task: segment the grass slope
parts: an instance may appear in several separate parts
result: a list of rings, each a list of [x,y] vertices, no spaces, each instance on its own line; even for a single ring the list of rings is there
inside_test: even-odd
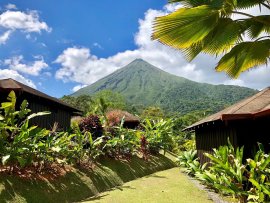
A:
[[[176,166],[172,160],[174,158],[170,156],[157,155],[152,157],[147,163],[138,157],[133,157],[129,163],[121,161],[106,159],[101,160],[93,170],[76,169],[72,172],[67,173],[65,176],[52,181],[28,180],[12,176],[0,175],[0,202],[40,202],[38,203],[72,202],[81,201],[92,196],[96,195],[101,192],[108,190],[114,187],[119,186],[128,181],[154,173],[154,172],[171,168]]]
[[[231,104],[246,97],[253,95],[256,91],[248,88],[228,85],[212,85],[204,83],[199,83],[174,75],[168,73],[140,59],[137,59],[124,67],[91,85],[81,89],[73,94],[72,96],[87,95],[91,95],[101,90],[108,89],[121,93],[130,103],[139,106],[146,106],[153,105],[160,106],[168,111],[177,111],[183,113],[185,113],[196,110],[203,110],[211,108],[213,111],[217,111],[223,108],[226,104]]]
[[[207,198],[209,197],[206,192],[198,189],[190,180],[188,180],[187,176],[181,173],[179,168],[174,168],[167,170],[163,171],[126,183],[122,186],[108,192],[102,193],[98,196],[90,199],[88,202],[113,203],[139,203],[137,202],[146,203],[157,203],[186,203],[190,202],[199,203],[208,203],[213,202]]]

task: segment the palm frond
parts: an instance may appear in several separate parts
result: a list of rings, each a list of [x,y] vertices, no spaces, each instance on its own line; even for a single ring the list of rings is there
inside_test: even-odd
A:
[[[181,8],[175,12],[166,16],[159,17],[155,19],[154,26],[154,32],[151,39],[158,39],[162,43],[177,49],[182,49],[187,48],[200,41],[211,32],[218,22],[219,12],[210,8],[207,6],[199,6],[199,7],[187,9],[188,8]]]
[[[249,37],[249,38],[254,39],[258,37],[263,33],[270,34],[270,16],[268,15],[263,15],[259,16],[255,16],[256,20],[253,18],[249,18],[244,20],[243,22],[245,25],[247,29],[247,33]],[[268,24],[262,22],[269,22]],[[259,18],[259,22],[258,20]]]
[[[225,54],[216,67],[216,71],[224,71],[229,75],[234,78],[238,77],[240,73],[251,68],[269,62],[270,15],[264,15],[254,16],[247,13],[241,12],[241,9],[251,8],[255,6],[263,6],[270,9],[268,0],[180,0],[169,0],[169,3],[179,3],[185,6],[168,15],[156,18],[153,25],[153,30],[152,39],[157,40],[166,45],[182,51],[188,61],[192,60],[200,53],[205,53],[215,55]],[[231,19],[232,14],[240,14],[246,17],[243,19]],[[243,36],[247,35],[252,42],[243,42]]]
[[[242,72],[250,69],[254,67],[268,63],[270,56],[270,40],[266,39],[268,40],[264,40],[252,42],[244,42],[240,43],[234,47],[231,51],[223,56],[216,67],[217,72],[218,71],[222,71],[226,72],[229,76],[233,78],[237,78],[240,74]]]
[[[259,5],[265,2],[268,2],[265,0],[237,0],[237,8],[240,9],[248,9]]]
[[[204,47],[202,51],[205,53],[211,54],[213,55],[217,54],[221,54],[228,51],[229,50],[237,43],[241,42],[242,40],[242,34],[244,33],[245,29],[244,30],[241,22],[238,22],[231,20],[233,19],[227,18],[220,18],[219,22],[212,32],[210,32],[204,40]]]
[[[185,7],[195,7],[203,5],[209,5],[211,1],[209,0],[170,0],[167,2],[172,3],[180,3]]]

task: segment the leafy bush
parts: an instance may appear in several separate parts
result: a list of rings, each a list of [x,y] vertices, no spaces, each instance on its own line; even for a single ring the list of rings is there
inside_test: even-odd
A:
[[[145,136],[148,142],[148,144],[150,152],[155,154],[159,152],[160,148],[164,150],[164,154],[168,150],[172,149],[174,145],[174,141],[172,136],[173,132],[172,131],[173,121],[170,119],[165,120],[161,119],[159,120],[155,120],[145,119],[143,123],[141,124],[143,127],[145,132]]]
[[[11,91],[7,98],[8,102],[3,102],[0,109],[2,110],[0,117],[0,132],[1,130],[0,139],[0,154],[2,161],[2,165],[15,165],[19,164],[22,168],[23,167],[32,163],[37,157],[36,151],[39,146],[39,141],[48,135],[50,132],[44,129],[40,129],[35,126],[29,127],[29,120],[35,117],[48,114],[48,112],[44,112],[36,113],[29,115],[30,111],[31,110],[27,109],[28,104],[25,99],[20,106],[19,112],[16,109],[16,96],[14,92],[15,91]]]
[[[248,179],[248,180],[252,185],[249,190],[248,193],[248,201],[251,202],[270,202],[270,157],[269,155],[264,153],[263,145],[259,144],[259,149],[256,154],[255,153],[254,159],[247,159],[247,165],[249,170],[247,175]]]
[[[232,195],[239,199],[240,202],[270,202],[270,156],[264,152],[263,146],[260,144],[258,144],[259,148],[254,157],[254,159],[247,159],[247,163],[243,163],[243,147],[235,149],[228,140],[228,146],[221,146],[217,149],[214,149],[213,155],[206,153],[204,154],[210,158],[210,167],[206,170],[197,171],[195,175],[199,179],[212,188],[221,193],[227,195]],[[194,159],[194,154],[190,152],[185,154],[185,160],[183,157],[182,160],[183,166],[190,168],[187,162]]]
[[[172,120],[164,120],[154,121],[146,120],[144,131],[140,130],[134,130],[123,128],[123,118],[119,127],[113,127],[113,134],[107,131],[102,137],[103,129],[98,116],[91,115],[83,119],[79,125],[75,122],[73,124],[73,132],[57,132],[54,130],[41,129],[36,126],[29,126],[29,120],[35,117],[48,114],[50,112],[43,112],[30,114],[31,110],[27,108],[28,104],[27,101],[23,101],[18,111],[16,108],[16,97],[14,92],[10,92],[8,101],[1,104],[0,111],[0,156],[2,165],[9,167],[11,173],[14,167],[18,168],[22,168],[30,166],[35,168],[37,172],[52,166],[54,164],[62,165],[69,164],[77,164],[79,165],[91,163],[103,154],[111,157],[129,160],[133,154],[141,152],[144,159],[148,159],[151,150],[158,153],[159,149],[169,150],[173,147],[172,130]]]
[[[226,195],[232,195],[239,199],[241,203],[246,201],[247,195],[247,187],[246,183],[247,179],[245,175],[246,171],[246,167],[243,163],[243,147],[234,149],[228,139],[228,146],[221,146],[217,149],[213,149],[214,151],[213,155],[206,153],[204,155],[211,159],[209,169],[204,171],[201,173],[197,173],[196,176],[205,183],[209,186]]]
[[[201,171],[202,169],[202,168],[198,160],[197,153],[197,151],[195,150],[191,150],[187,151],[184,151],[177,159],[177,164],[178,162],[179,166],[184,167],[186,172],[190,175],[194,176],[196,173]]]
[[[88,115],[87,117],[82,119],[79,124],[79,127],[82,132],[90,132],[92,135],[93,139],[97,139],[95,138],[102,136],[103,130],[103,128],[99,118],[97,115]]]
[[[36,126],[29,126],[29,120],[35,117],[48,114],[48,112],[42,112],[28,115],[31,111],[27,108],[28,104],[27,101],[23,101],[18,112],[16,109],[16,94],[12,91],[8,97],[8,102],[1,103],[0,126],[0,157],[2,161],[2,165],[10,166],[10,172],[12,172],[14,166],[19,166],[22,168],[28,166],[36,166],[38,170],[45,168],[53,163],[61,164],[72,163],[76,163],[80,164],[84,161],[91,161],[101,154],[101,150],[98,145],[99,139],[93,140],[91,133],[87,131],[83,132],[80,131],[78,125],[74,132],[76,133],[71,134],[67,132],[57,132],[39,128]]]
[[[107,142],[104,147],[104,149],[109,156],[112,157],[117,158],[121,158],[129,160],[133,154],[137,152],[137,150],[139,147],[139,136],[141,135],[137,135],[137,131],[135,130],[123,128],[123,123],[124,121],[123,118],[119,127],[114,127],[114,135],[109,135],[109,138]]]

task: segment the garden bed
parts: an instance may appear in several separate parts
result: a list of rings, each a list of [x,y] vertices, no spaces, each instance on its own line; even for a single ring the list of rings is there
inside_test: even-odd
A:
[[[174,157],[169,154],[164,155],[158,154],[158,155],[150,157],[148,161],[144,161],[143,159],[137,156],[133,156],[129,162],[120,160],[115,160],[107,158],[104,158],[98,161],[96,165],[94,165],[92,169],[82,168],[73,168],[65,173],[65,175],[52,180],[44,178],[43,180],[33,178],[22,178],[14,175],[0,174],[0,202],[58,202],[74,202],[86,199],[96,195],[101,192],[108,190],[114,187],[119,186],[126,182],[151,174],[155,172],[175,167],[174,161]]]

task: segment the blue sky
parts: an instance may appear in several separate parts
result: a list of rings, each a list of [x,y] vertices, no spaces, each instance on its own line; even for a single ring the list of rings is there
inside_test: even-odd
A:
[[[100,1],[78,0],[59,0],[55,1],[49,0],[31,0],[5,1],[1,1],[1,12],[5,12],[7,5],[12,4],[16,6],[16,9],[10,9],[16,11],[27,12],[33,10],[38,12],[39,20],[46,23],[51,29],[50,33],[42,29],[40,33],[32,32],[27,32],[19,29],[15,31],[5,43],[0,46],[0,57],[2,61],[11,57],[22,55],[25,63],[29,63],[35,60],[32,56],[42,56],[44,60],[49,66],[48,70],[53,76],[59,65],[52,63],[62,51],[68,47],[78,46],[79,47],[86,47],[90,48],[92,53],[99,57],[107,57],[122,51],[135,49],[134,39],[134,35],[138,30],[138,20],[144,17],[144,13],[150,8],[156,9],[160,9],[165,5],[166,1],[147,0],[143,1],[135,1],[129,0],[123,1],[119,1],[104,0]],[[40,75],[36,77],[24,74],[36,84],[37,88],[50,94],[57,97],[71,93],[70,89],[74,86],[74,82],[65,83],[52,77],[48,77]],[[4,33],[5,29],[2,29],[0,33]],[[5,67],[2,63],[1,70]],[[37,84],[42,82],[42,86]]]
[[[0,5],[1,9],[0,16],[0,78],[11,77],[55,97],[59,97],[69,94],[83,86],[90,84],[120,68],[137,58],[142,58],[165,71],[200,82],[206,82],[214,84],[232,84],[261,89],[269,85],[269,68],[265,67],[244,74],[237,80],[230,80],[224,73],[215,73],[214,68],[217,61],[211,56],[201,55],[191,63],[187,63],[180,53],[150,40],[153,19],[157,16],[164,15],[176,9],[179,5],[165,6],[167,1],[163,0],[152,0],[136,1],[132,0],[120,1],[102,0],[98,1],[84,0],[17,0],[9,1],[3,0]],[[251,12],[259,12],[255,10]]]

